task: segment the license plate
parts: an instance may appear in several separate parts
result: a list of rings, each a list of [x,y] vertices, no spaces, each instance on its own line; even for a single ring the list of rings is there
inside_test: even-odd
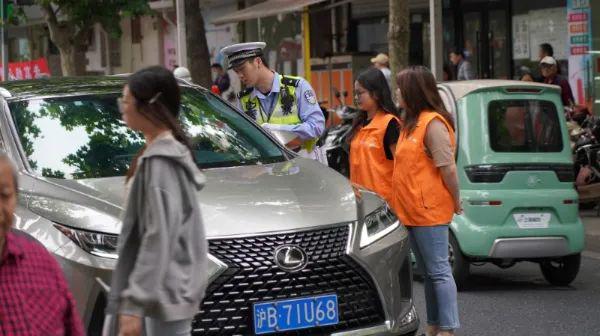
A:
[[[551,219],[551,213],[521,213],[517,214],[512,214],[518,226],[523,229],[528,229],[547,228]]]
[[[322,326],[334,325],[339,323],[338,306],[337,294],[319,296],[257,303],[253,305],[255,334],[259,335],[264,334]]]

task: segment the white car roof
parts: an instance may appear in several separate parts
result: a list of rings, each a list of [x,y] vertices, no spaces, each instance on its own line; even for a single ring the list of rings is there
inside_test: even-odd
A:
[[[559,86],[532,82],[509,80],[494,80],[492,79],[488,80],[477,80],[461,81],[443,82],[438,84],[451,90],[456,101],[471,93],[482,89],[504,87],[511,87],[534,88],[549,89],[561,91]]]

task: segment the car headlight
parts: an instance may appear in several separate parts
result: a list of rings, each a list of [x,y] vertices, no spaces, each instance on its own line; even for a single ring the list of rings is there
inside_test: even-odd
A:
[[[399,227],[400,224],[396,216],[389,207],[390,206],[385,205],[374,211],[365,217],[362,227],[360,242],[360,248],[363,248],[380,239]]]
[[[76,244],[88,253],[101,257],[117,259],[118,255],[117,253],[118,235],[95,232],[77,229],[57,224],[53,224],[56,228],[69,238]]]

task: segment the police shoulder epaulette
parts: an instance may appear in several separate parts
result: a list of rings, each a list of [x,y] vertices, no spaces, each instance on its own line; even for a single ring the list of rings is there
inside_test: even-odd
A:
[[[253,88],[246,88],[238,93],[237,98],[240,99],[245,96],[250,94],[253,90]]]
[[[283,85],[290,86],[298,87],[300,83],[300,79],[298,78],[292,78],[287,76],[283,76],[281,81]]]

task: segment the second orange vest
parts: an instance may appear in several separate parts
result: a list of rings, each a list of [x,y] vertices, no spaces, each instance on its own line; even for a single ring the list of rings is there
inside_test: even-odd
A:
[[[428,124],[436,118],[442,121],[448,129],[452,145],[455,146],[455,140],[453,128],[439,113],[425,111],[420,114],[415,128],[409,136],[403,128],[396,149],[393,176],[395,209],[400,220],[405,226],[431,226],[447,224],[452,220],[454,213],[454,198],[444,184],[440,170],[426,152],[425,137]]]

